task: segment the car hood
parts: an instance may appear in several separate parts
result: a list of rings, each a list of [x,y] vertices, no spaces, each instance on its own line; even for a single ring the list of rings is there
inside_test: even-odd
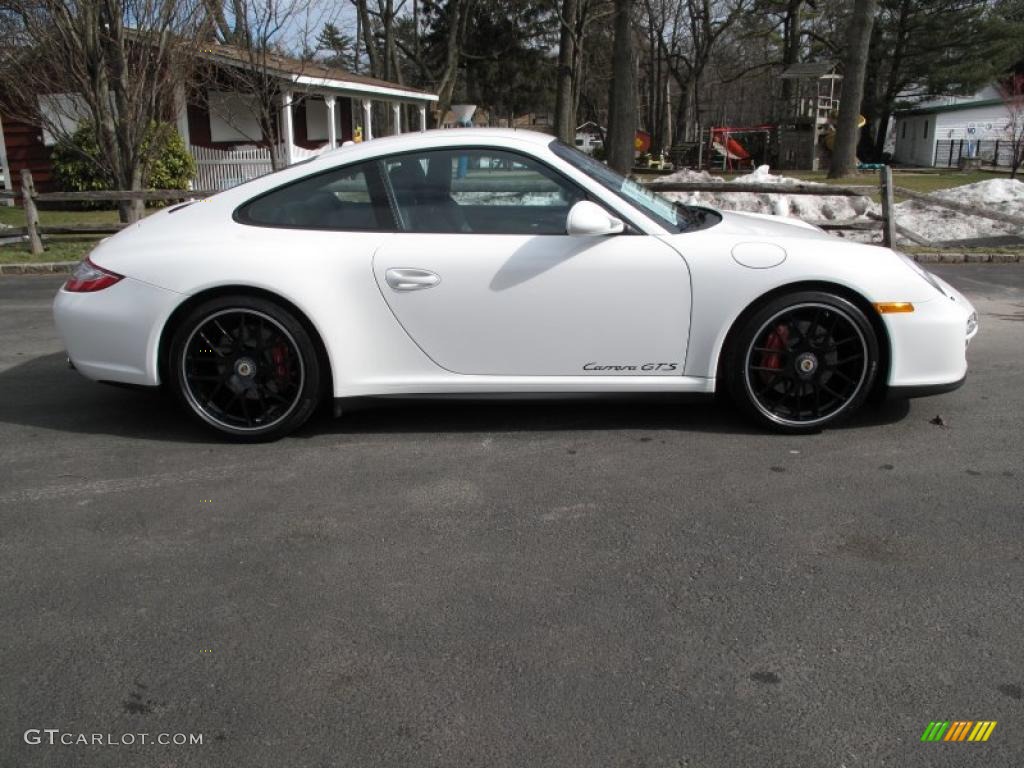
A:
[[[763,237],[799,237],[815,239],[831,238],[832,236],[815,226],[798,219],[764,214],[729,211],[718,211],[723,220],[713,229],[714,233]]]

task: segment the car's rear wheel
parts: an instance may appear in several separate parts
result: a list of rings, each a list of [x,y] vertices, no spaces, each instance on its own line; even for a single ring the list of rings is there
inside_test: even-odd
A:
[[[727,362],[727,378],[731,395],[755,421],[774,430],[791,433],[815,432],[849,417],[861,406],[871,390],[879,365],[878,343],[870,323],[858,307],[843,297],[823,292],[800,292],[776,298],[752,314],[738,331]]]
[[[251,296],[224,296],[202,303],[189,312],[173,333],[170,351],[171,377],[178,395],[189,411],[202,422],[236,441],[254,442],[278,439],[301,426],[315,410],[320,398],[321,371],[315,345],[302,324],[289,312],[271,301]]]

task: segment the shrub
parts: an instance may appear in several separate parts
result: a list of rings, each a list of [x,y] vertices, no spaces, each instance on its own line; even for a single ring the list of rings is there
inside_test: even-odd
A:
[[[83,125],[66,141],[60,142],[53,148],[52,163],[58,183],[63,191],[90,191],[109,190],[114,188],[114,181],[108,170],[100,166],[93,158],[100,157],[95,135],[91,127]],[[194,159],[188,152],[182,139],[173,126],[168,124],[153,124],[145,143],[156,147],[151,160],[143,170],[143,187],[153,189],[186,189],[196,170]]]

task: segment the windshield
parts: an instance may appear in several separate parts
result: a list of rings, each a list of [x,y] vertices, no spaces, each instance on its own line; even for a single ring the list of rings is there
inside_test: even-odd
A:
[[[556,139],[550,146],[553,152],[618,196],[641,210],[672,233],[678,233],[695,227],[702,223],[704,218],[702,209],[697,209],[672,201],[637,182],[625,177],[598,160]]]

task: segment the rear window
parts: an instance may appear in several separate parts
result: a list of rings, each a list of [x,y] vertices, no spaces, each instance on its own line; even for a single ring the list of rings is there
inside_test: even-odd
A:
[[[270,227],[349,231],[394,231],[394,222],[375,165],[370,162],[336,169],[307,178],[276,189],[246,203],[237,210],[235,217],[239,223]]]

